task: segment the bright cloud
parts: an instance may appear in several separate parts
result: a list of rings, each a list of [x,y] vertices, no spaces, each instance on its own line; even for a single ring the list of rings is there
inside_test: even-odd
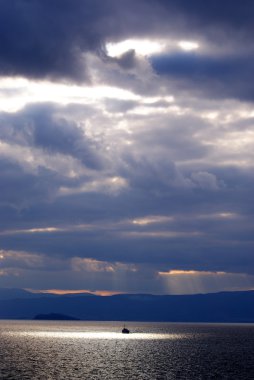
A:
[[[253,286],[254,276],[243,274],[245,273],[232,273],[221,271],[214,271],[180,270],[171,270],[167,272],[158,272],[159,277],[161,278],[163,282],[165,287],[165,291],[176,294],[189,294],[213,292],[233,290],[245,290],[250,288]]]
[[[164,49],[165,45],[164,43],[150,40],[141,40],[130,39],[119,42],[114,42],[116,43],[111,42],[107,43],[106,46],[107,54],[112,57],[117,57],[121,55],[130,50],[135,50],[135,52],[139,55],[147,56],[148,55],[162,51]]]
[[[184,50],[187,51],[197,50],[200,47],[198,43],[193,41],[180,41],[178,44],[179,47]]]
[[[163,216],[157,215],[159,216],[154,215],[156,216],[149,216],[141,218],[134,219],[132,222],[134,224],[144,226],[142,225],[147,225],[157,223],[163,223],[170,222],[174,220],[174,218],[169,216]]]
[[[67,105],[71,103],[80,104],[97,104],[99,100],[109,98],[109,99],[132,100],[137,100],[141,98],[132,92],[121,88],[102,85],[96,86],[87,86],[69,85],[60,83],[45,81],[35,81],[24,78],[14,78],[13,77],[0,79],[0,83],[2,94],[0,91],[0,98],[1,102],[0,107],[0,111],[12,112],[16,112],[28,104],[31,103],[56,102],[62,105]],[[8,97],[5,96],[7,92]]]
[[[9,251],[1,250],[0,259],[0,264],[2,267],[15,269],[16,267],[16,272],[18,272],[18,268],[26,267],[29,268],[41,268],[43,264],[43,258],[42,256],[37,254],[20,251]]]
[[[74,271],[100,272],[107,272],[112,273],[129,271],[132,272],[136,272],[137,270],[136,266],[135,265],[131,265],[118,262],[112,262],[101,261],[93,259],[87,258],[81,258],[77,257],[72,259],[72,267]]]

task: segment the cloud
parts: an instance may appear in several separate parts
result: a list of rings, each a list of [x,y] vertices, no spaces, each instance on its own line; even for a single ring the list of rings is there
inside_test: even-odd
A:
[[[164,283],[167,290],[174,294],[189,294],[224,291],[233,290],[237,291],[241,290],[245,290],[253,287],[254,280],[254,276],[247,275],[243,273],[232,273],[220,272],[198,271],[172,270],[168,272],[159,272],[158,274],[161,278]]]
[[[207,189],[216,190],[220,187],[219,186],[216,176],[210,173],[206,172],[199,172],[195,173],[192,173],[191,178],[194,183],[194,186],[197,186],[203,189]]]
[[[159,55],[151,58],[151,63],[157,74],[167,76],[173,83],[175,87],[181,90],[188,88],[197,93],[199,92],[216,97],[232,98],[248,100],[253,100],[253,91],[250,85],[250,81],[253,76],[253,68],[251,63],[254,53],[252,50],[245,53],[240,52],[238,53],[219,55],[206,55],[195,53],[178,53],[166,55]]]
[[[85,258],[74,257],[72,260],[72,267],[74,271],[96,272],[107,272],[111,273],[127,271],[136,272],[137,270],[136,266],[131,264],[126,264],[118,262],[108,262],[96,260],[95,259]]]
[[[29,77],[44,77],[80,79],[84,77],[85,69],[84,62],[82,59],[82,52],[99,49],[101,41],[102,35],[99,27],[98,29],[93,25],[99,22],[107,8],[102,4],[99,5],[97,1],[82,1],[78,0],[71,4],[67,1],[57,1],[53,3],[47,0],[43,1],[31,2],[14,0],[10,2],[1,1],[0,5],[1,9],[1,58],[0,63],[1,73],[7,75],[23,75]]]
[[[17,144],[23,146],[29,146],[33,148],[39,148],[44,150],[51,154],[59,153],[65,155],[70,155],[79,160],[86,166],[92,169],[97,169],[103,164],[100,160],[99,155],[95,153],[96,147],[92,147],[92,142],[86,134],[83,128],[75,123],[70,121],[63,116],[56,113],[58,108],[51,105],[43,104],[45,105],[35,105],[29,106],[19,112],[12,114],[1,114],[2,127],[0,131],[0,138],[4,141]]]
[[[17,268],[28,268],[32,269],[33,268],[41,268],[42,266],[42,257],[36,254],[29,253],[16,251],[9,251],[1,250],[0,253],[0,258],[1,268]]]
[[[44,1],[30,2],[23,0],[16,0],[7,3],[1,0],[0,4],[1,10],[1,26],[0,71],[2,75],[19,75],[36,78],[48,78],[77,81],[90,79],[86,69],[85,54],[91,52],[100,55],[103,51],[105,42],[110,38],[126,34],[133,17],[133,11],[139,8],[138,12],[142,12],[143,8],[147,8],[142,1],[140,6],[134,5],[134,1],[127,5],[121,4],[121,7],[115,0],[108,0],[104,2],[87,0],[76,0],[73,4],[66,0],[58,0],[53,3],[48,0]],[[134,25],[139,29],[137,20],[134,20]],[[126,13],[130,6],[132,10]]]
[[[1,195],[0,205],[4,206],[8,205],[8,206],[20,208],[33,204],[35,202],[42,202],[51,200],[55,195],[57,191],[57,183],[61,178],[53,172],[44,168],[38,168],[37,174],[30,173],[23,169],[19,164],[7,159],[2,158],[0,161],[1,179],[0,177]]]
[[[187,275],[178,276],[178,283],[195,271],[203,281],[204,289],[234,288],[234,278],[239,289],[246,287],[253,273],[253,141],[252,69],[253,45],[253,4],[248,0],[242,4],[235,1],[211,2],[179,0],[157,0],[120,2],[116,0],[38,1],[13,0],[8,2],[0,0],[0,98],[0,188],[0,248],[6,253],[1,270],[1,284],[45,289],[46,273],[48,288],[60,288],[70,284],[70,288],[127,291],[169,291],[158,274],[181,270]],[[125,46],[122,51],[112,55],[109,46]]]
[[[253,28],[250,16],[253,12],[253,3],[249,0],[240,6],[237,1],[224,1],[222,5],[216,1],[204,7],[200,0],[191,5],[186,1],[138,1],[130,1],[126,4],[111,0],[107,0],[102,3],[97,0],[77,0],[71,4],[68,0],[58,0],[53,3],[48,0],[29,2],[22,0],[15,0],[8,2],[1,0],[0,4],[1,12],[0,71],[2,75],[16,75],[37,78],[51,78],[63,80],[91,80],[86,61],[86,53],[103,55],[106,43],[113,41],[125,40],[129,38],[143,38],[148,36],[152,39],[164,36],[182,39],[191,36],[212,39],[218,42],[225,39],[229,32],[234,38],[236,44],[243,37],[250,42]],[[133,55],[130,51],[119,60],[119,64],[126,68],[132,67]]]
[[[33,252],[18,251],[8,250],[0,250],[0,263],[1,269],[5,270],[8,272],[13,273],[17,276],[21,275],[24,270],[31,271],[37,271],[39,270],[44,271],[48,271],[59,270],[60,271],[67,268],[69,264],[63,260],[55,257],[50,257],[46,255],[40,254]]]

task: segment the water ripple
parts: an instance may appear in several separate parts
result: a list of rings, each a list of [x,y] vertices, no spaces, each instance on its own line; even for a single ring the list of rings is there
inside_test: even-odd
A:
[[[155,324],[131,323],[127,326],[133,332],[127,335],[121,333],[122,323],[60,322],[0,321],[0,379],[26,380],[73,380],[77,379],[90,380],[177,380],[210,380],[214,379],[237,380],[254,380],[254,325],[227,325]]]

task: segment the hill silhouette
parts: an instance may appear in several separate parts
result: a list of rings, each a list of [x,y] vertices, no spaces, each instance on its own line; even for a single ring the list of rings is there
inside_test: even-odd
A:
[[[183,295],[160,295],[138,294],[122,294],[110,296],[82,295],[68,295],[68,296],[28,294],[21,292],[18,298],[16,292],[14,298],[5,299],[6,297],[1,298],[1,291],[0,294],[0,319],[32,319],[39,314],[49,314],[53,313],[66,315],[70,315],[74,318],[82,320],[92,320],[147,321],[198,322],[249,322],[254,323],[254,291],[247,291],[243,292],[226,292],[207,294]]]

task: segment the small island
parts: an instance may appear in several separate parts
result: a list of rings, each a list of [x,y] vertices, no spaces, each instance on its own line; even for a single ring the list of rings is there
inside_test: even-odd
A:
[[[50,313],[48,314],[38,314],[32,319],[37,320],[51,320],[68,321],[77,321],[81,320],[75,317],[63,314],[57,313]]]

